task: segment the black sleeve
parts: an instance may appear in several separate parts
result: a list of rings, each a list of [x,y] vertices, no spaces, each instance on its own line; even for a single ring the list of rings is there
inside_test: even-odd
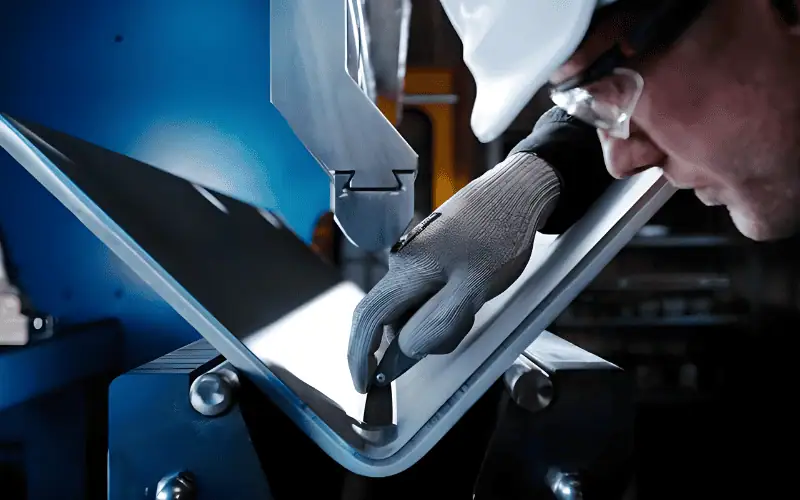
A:
[[[514,148],[511,153],[526,152],[534,154],[552,166],[559,177],[561,186],[559,198],[556,208],[540,232],[547,234],[561,234],[584,215],[592,204],[598,199],[613,181],[605,167],[602,151],[596,129],[569,115],[559,108],[555,107],[546,112],[537,122],[531,134]]]

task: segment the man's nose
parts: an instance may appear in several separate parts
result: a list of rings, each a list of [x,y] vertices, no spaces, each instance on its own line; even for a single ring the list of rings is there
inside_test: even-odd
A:
[[[631,124],[631,133],[629,138],[625,140],[610,137],[602,130],[598,131],[607,169],[612,176],[618,179],[629,177],[654,166],[662,166],[668,156],[652,142],[646,134]]]

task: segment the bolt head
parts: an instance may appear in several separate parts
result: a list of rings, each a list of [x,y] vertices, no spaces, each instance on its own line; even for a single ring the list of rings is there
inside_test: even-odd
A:
[[[218,416],[230,409],[233,404],[233,389],[228,381],[223,377],[216,373],[206,373],[197,378],[192,384],[190,390],[190,401],[193,408],[199,413],[208,417],[213,417]]]
[[[156,488],[156,500],[192,500],[195,496],[195,485],[194,476],[189,472],[184,471],[176,474],[169,474],[160,480]]]

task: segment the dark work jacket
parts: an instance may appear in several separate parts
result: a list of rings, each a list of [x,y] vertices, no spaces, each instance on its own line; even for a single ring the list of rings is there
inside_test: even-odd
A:
[[[556,208],[540,232],[547,234],[561,234],[586,213],[589,208],[607,188],[613,180],[605,167],[602,151],[596,129],[569,115],[559,108],[555,107],[544,114],[537,122],[531,134],[514,148],[510,154],[525,152],[534,154],[552,166],[559,178],[561,186],[559,198]]]

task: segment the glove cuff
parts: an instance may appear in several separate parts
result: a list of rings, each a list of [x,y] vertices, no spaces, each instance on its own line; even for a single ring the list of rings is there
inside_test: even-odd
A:
[[[540,230],[545,224],[557,206],[561,191],[561,183],[559,175],[548,163],[534,154],[526,153],[516,153],[509,156],[506,161],[513,162],[514,166],[508,167],[519,173],[516,181],[529,186],[529,202],[531,206],[531,221],[536,231]]]
[[[604,193],[613,180],[606,170],[602,150],[596,129],[569,115],[561,109],[554,107],[543,115],[537,122],[531,135],[520,143],[512,150],[511,154],[526,152],[537,155],[553,167],[561,179],[561,188],[558,207],[547,221],[546,226],[541,228],[541,232],[548,234],[561,234],[586,213],[591,205]]]
[[[480,189],[492,192],[499,197],[495,202],[512,208],[511,213],[515,213],[526,218],[531,228],[531,239],[534,232],[542,228],[558,203],[561,188],[561,184],[558,174],[548,163],[534,154],[526,152],[518,152],[510,155],[502,162],[485,174],[480,180]]]

